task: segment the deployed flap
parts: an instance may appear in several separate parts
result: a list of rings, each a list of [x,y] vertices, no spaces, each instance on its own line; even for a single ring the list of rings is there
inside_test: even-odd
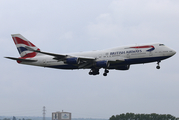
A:
[[[20,58],[8,57],[4,57],[6,58],[14,60],[17,60],[25,62],[36,62],[38,60],[33,60]]]
[[[81,64],[77,67],[80,69],[81,68],[88,68],[93,66],[93,64],[86,62]]]
[[[74,56],[76,57],[83,61],[83,60],[86,61],[93,61],[97,59],[93,57],[78,56]]]

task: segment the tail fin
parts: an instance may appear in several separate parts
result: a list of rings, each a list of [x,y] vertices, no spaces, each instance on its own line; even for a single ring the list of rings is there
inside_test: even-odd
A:
[[[11,35],[16,46],[21,57],[24,58],[31,58],[37,56],[39,53],[34,52],[27,49],[26,46],[30,47],[35,50],[41,50],[38,48],[24,37],[20,34],[13,34]]]

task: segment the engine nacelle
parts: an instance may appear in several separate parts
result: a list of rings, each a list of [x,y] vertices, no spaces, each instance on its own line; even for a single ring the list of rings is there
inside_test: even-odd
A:
[[[96,67],[104,68],[108,68],[110,64],[108,61],[96,61],[95,64]]]
[[[67,64],[79,64],[80,62],[80,60],[78,58],[74,57],[72,58],[67,58],[64,62]]]
[[[129,70],[130,66],[131,65],[123,65],[125,66],[120,66],[115,69],[117,70]]]

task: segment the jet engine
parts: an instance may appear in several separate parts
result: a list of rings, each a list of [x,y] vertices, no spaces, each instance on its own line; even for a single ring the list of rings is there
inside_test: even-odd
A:
[[[80,60],[78,58],[74,57],[70,58],[67,58],[64,62],[67,64],[79,64],[80,62]]]
[[[123,65],[125,66],[120,66],[115,69],[117,70],[129,70],[130,66],[131,65]]]
[[[108,68],[110,64],[108,61],[96,61],[95,64],[96,67],[104,68]]]

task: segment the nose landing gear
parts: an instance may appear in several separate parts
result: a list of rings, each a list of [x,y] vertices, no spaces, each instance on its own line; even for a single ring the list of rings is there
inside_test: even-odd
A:
[[[157,64],[156,68],[159,69],[160,69],[160,62],[162,61],[158,61]]]

